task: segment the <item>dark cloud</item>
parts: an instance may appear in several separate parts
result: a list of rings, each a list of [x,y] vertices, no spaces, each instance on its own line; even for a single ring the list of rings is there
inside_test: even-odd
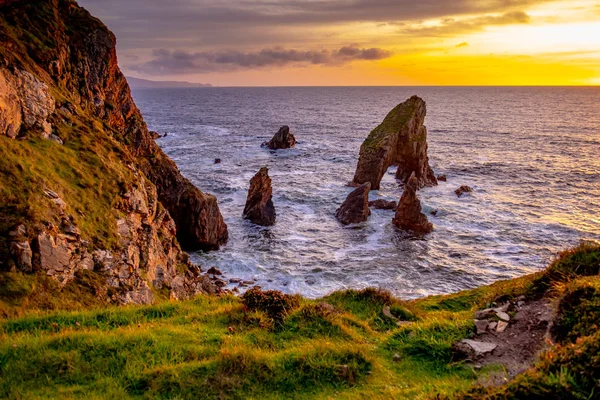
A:
[[[279,48],[266,49],[256,52],[225,51],[215,52],[188,52],[180,50],[173,51],[165,49],[158,49],[153,51],[153,60],[141,64],[128,66],[130,70],[152,75],[173,74],[186,74],[219,71],[234,71],[242,69],[247,69],[296,65],[339,65],[358,60],[380,60],[392,56],[391,52],[378,48],[361,48],[355,45],[349,45],[334,51],[325,50],[317,51],[310,50],[304,51],[289,49]]]
[[[510,25],[515,24],[526,24],[530,22],[530,16],[522,11],[515,11],[496,16],[489,15],[458,20],[450,18],[443,19],[441,25],[429,26],[420,26],[403,29],[403,33],[408,33],[412,35],[425,36],[448,36],[479,31],[483,29],[487,26]]]
[[[79,0],[80,4],[105,21],[118,36],[120,48],[146,48],[169,47],[174,40],[189,47],[232,46],[240,45],[269,46],[275,43],[288,43],[306,40],[311,27],[353,22],[398,23],[455,15],[498,13],[508,13],[535,4],[554,0],[337,0],[252,0],[172,0],[168,2],[161,0]]]

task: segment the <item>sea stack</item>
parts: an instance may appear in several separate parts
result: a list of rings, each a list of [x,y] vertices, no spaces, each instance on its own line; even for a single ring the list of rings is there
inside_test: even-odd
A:
[[[367,220],[371,213],[368,204],[368,197],[371,186],[369,182],[359,186],[359,187],[349,194],[347,198],[336,212],[336,218],[344,225],[346,225],[363,222]]]
[[[427,152],[427,132],[424,122],[426,114],[426,104],[420,97],[414,96],[405,102],[398,105],[389,113],[381,124],[373,130],[361,146],[359,160],[352,185],[359,185],[370,181],[372,190],[379,190],[381,180],[389,167],[397,164],[396,178],[406,183],[411,175],[415,174],[418,188],[437,185],[437,180],[429,164]]]
[[[263,143],[262,147],[267,147],[272,150],[283,149],[288,149],[294,147],[296,142],[294,135],[291,132],[289,126],[282,126],[279,130],[270,141]]]
[[[433,226],[428,220],[425,214],[422,213],[421,204],[419,199],[416,194],[418,187],[418,181],[414,172],[406,184],[397,209],[393,222],[394,226],[400,229],[422,235],[429,233],[433,230]]]
[[[268,168],[264,167],[251,179],[246,205],[243,214],[243,218],[248,219],[255,224],[263,226],[270,226],[275,224],[276,217],[276,213],[272,199],[272,190],[271,179],[268,174]]]

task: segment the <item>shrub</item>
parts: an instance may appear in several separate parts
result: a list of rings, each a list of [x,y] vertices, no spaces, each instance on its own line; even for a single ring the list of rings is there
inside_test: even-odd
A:
[[[245,307],[251,311],[261,311],[267,314],[274,322],[281,323],[289,312],[300,306],[299,296],[286,295],[279,291],[269,290],[271,291],[262,291],[259,287],[254,287],[246,292],[242,297],[242,301]]]

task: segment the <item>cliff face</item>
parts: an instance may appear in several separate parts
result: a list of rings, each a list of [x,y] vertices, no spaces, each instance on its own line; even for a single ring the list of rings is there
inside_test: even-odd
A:
[[[427,132],[424,122],[426,114],[426,103],[417,96],[413,96],[405,102],[398,105],[389,113],[381,124],[373,130],[361,146],[359,160],[353,181],[354,186],[370,182],[372,190],[379,190],[381,180],[389,167],[393,165],[399,166],[395,177],[406,183],[414,171],[419,187],[437,185],[437,180],[429,164],[427,152]]]
[[[216,249],[227,241],[227,228],[218,209],[216,198],[201,192],[179,173],[176,166],[153,141],[139,111],[132,100],[128,85],[117,64],[114,35],[100,22],[71,0],[0,1],[0,176],[0,270],[42,271],[64,284],[75,277],[78,270],[92,270],[104,275],[111,290],[107,292],[114,302],[151,303],[154,291],[167,289],[171,297],[182,298],[200,291],[213,291],[212,287],[181,250],[175,235],[186,248],[207,250]]]

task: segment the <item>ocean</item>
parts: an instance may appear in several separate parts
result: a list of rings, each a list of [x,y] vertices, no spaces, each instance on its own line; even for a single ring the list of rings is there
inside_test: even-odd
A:
[[[207,268],[215,266],[227,276],[252,281],[264,289],[275,289],[315,298],[340,289],[374,287],[386,289],[403,299],[453,292],[538,271],[546,266],[558,252],[583,240],[600,241],[600,88],[486,87],[292,87],[268,88],[139,89],[132,93],[150,129],[169,135],[156,141],[187,177],[202,190],[215,195],[230,232],[229,243],[217,252],[190,254],[193,261]],[[392,228],[393,211],[373,210],[368,223],[344,228],[335,218],[335,211],[353,188],[346,186],[353,178],[361,143],[395,105],[416,94],[426,100],[429,156],[434,173],[447,175],[448,181],[419,192],[423,207],[436,230],[420,240]],[[251,177],[263,166],[267,166],[273,182],[273,197],[278,220],[274,227],[258,227],[241,218]],[[283,125],[289,125],[298,142],[294,149],[272,152],[260,147]],[[370,199],[398,200],[402,192],[391,167],[382,182],[381,190],[371,192]],[[458,199],[453,191],[461,185],[470,185],[475,191]]]

